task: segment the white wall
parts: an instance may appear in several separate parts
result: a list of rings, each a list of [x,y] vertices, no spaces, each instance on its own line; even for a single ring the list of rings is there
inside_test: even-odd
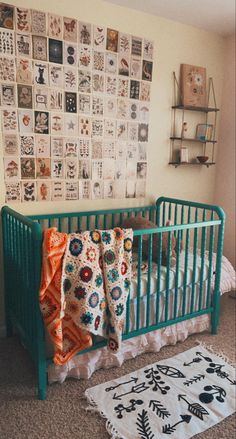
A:
[[[90,0],[86,2],[81,0],[53,0],[49,2],[45,0],[38,1],[34,0],[15,0],[14,5],[19,6],[33,8],[73,17],[96,24],[108,26],[121,31],[153,40],[155,45],[155,51],[151,102],[150,133],[148,159],[147,200],[100,200],[57,203],[38,203],[13,205],[15,209],[25,214],[79,210],[94,208],[101,208],[145,204],[161,195],[164,195],[206,202],[213,202],[216,171],[215,167],[180,167],[176,169],[168,165],[169,157],[169,140],[171,124],[171,107],[173,100],[173,86],[172,71],[179,72],[180,63],[186,63],[206,67],[208,76],[212,76],[214,80],[217,104],[220,108],[221,97],[223,66],[223,59],[225,47],[225,41],[219,35],[158,17],[106,3],[101,0]],[[0,156],[0,208],[4,203],[4,186],[2,160]],[[2,301],[2,295],[0,290],[0,327],[3,320]]]
[[[221,119],[219,137],[219,144],[218,157],[216,171],[215,198],[215,203],[221,205],[225,210],[227,217],[225,235],[225,240],[224,253],[236,268],[236,243],[235,230],[236,226],[235,221],[235,202],[236,198],[235,187],[235,169],[236,165],[235,148],[235,61],[235,34],[227,38],[224,65],[223,91],[221,109]]]

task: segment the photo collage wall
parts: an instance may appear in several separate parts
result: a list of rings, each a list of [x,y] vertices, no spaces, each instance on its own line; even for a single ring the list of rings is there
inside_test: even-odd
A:
[[[149,128],[150,93],[153,65],[153,42],[112,29],[41,11],[11,6],[0,2],[0,85],[1,143],[4,171],[6,202],[53,201],[106,198],[136,198],[145,197],[147,169],[147,152]]]

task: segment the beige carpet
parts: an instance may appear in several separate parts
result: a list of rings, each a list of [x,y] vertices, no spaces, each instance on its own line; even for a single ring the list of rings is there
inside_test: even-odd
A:
[[[220,326],[217,337],[208,333],[191,336],[184,342],[176,345],[162,348],[159,353],[144,354],[135,359],[127,361],[122,367],[108,370],[97,371],[90,379],[81,381],[69,380],[62,384],[54,384],[48,387],[47,401],[38,401],[35,396],[35,374],[33,364],[25,351],[15,337],[10,339],[0,339],[0,439],[110,439],[105,427],[105,421],[96,412],[86,412],[83,408],[86,404],[82,398],[86,388],[94,386],[99,383],[104,382],[131,372],[146,365],[174,355],[194,346],[197,339],[212,345],[216,351],[223,351],[231,361],[235,361],[235,309],[236,301],[227,295],[222,298]],[[236,416],[232,415],[216,426],[195,437],[199,439],[234,439],[236,434]]]

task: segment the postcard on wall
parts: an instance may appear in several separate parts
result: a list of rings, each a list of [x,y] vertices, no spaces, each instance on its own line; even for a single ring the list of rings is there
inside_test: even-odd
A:
[[[65,112],[73,113],[77,113],[77,93],[71,92],[65,92]]]
[[[60,181],[53,181],[52,184],[52,201],[63,201],[65,196],[64,189],[64,182]]]
[[[92,149],[92,159],[102,159],[103,155],[103,142],[99,140],[96,139],[92,139],[91,143]]]
[[[77,28],[77,24],[78,24],[76,19],[65,17],[63,17],[63,34],[64,40],[74,42],[78,43],[77,42],[77,32],[78,32]]]
[[[78,178],[78,162],[76,158],[67,158],[65,161],[65,176],[66,180],[69,180],[74,179],[74,180]]]
[[[34,62],[34,66],[33,75],[34,83],[38,85],[48,85],[48,64],[44,63]]]
[[[65,199],[69,201],[70,200],[77,200],[79,196],[78,189],[78,182],[66,182],[65,185]]]
[[[50,136],[44,135],[36,135],[35,138],[35,142],[36,156],[39,157],[50,157]]]
[[[92,137],[103,137],[104,126],[104,122],[103,119],[92,119]]]
[[[106,41],[106,29],[102,26],[94,25],[93,28],[93,43],[94,49],[103,50],[105,49]]]
[[[146,179],[147,175],[147,162],[138,162],[137,165],[137,178],[140,179]]]
[[[91,195],[92,199],[99,199],[103,198],[103,181],[101,180],[97,181],[91,181]]]
[[[78,149],[78,153],[79,159],[89,159],[91,154],[91,150],[90,152],[91,147],[90,143],[91,143],[89,139],[79,139]]]
[[[49,65],[49,84],[52,88],[53,87],[63,88],[63,83],[64,79],[63,72],[63,67],[61,66]]]
[[[46,87],[34,87],[34,108],[37,109],[46,110],[48,107],[48,88]]]
[[[128,142],[127,147],[127,158],[128,160],[132,160],[137,161],[138,157],[138,148],[137,143],[133,142]]]
[[[28,60],[30,59],[16,58],[16,81],[22,84],[28,84],[28,85],[32,84],[33,77],[32,66],[32,61]]]
[[[148,123],[149,121],[149,117],[150,107],[148,103],[143,102],[143,103],[140,104],[139,109],[139,118],[140,122]]]
[[[142,39],[138,37],[134,37],[132,36],[131,54],[133,55],[140,56],[141,58],[142,54]]]
[[[141,179],[136,181],[136,198],[144,198],[146,195],[146,180],[141,180]]]
[[[141,79],[142,73],[142,63],[140,58],[133,56],[131,58],[131,77],[135,79]]]
[[[54,157],[61,157],[61,159],[64,155],[64,141],[63,137],[57,137],[51,136],[51,156]]]
[[[49,62],[53,63],[62,64],[63,62],[63,48],[62,41],[50,38],[49,38],[48,42],[49,46],[48,50],[49,52]]]
[[[2,123],[3,131],[9,133],[13,133],[17,132],[18,127],[17,120],[17,114],[16,110],[8,110],[4,109],[2,113]]]
[[[16,31],[24,33],[24,32],[28,33],[31,32],[31,10],[29,9],[17,7],[15,8],[16,20]]]
[[[138,145],[138,160],[140,161],[144,161],[142,160],[146,161],[147,159],[147,142],[139,142]]]
[[[62,17],[58,15],[49,13],[48,16],[48,31],[49,37],[58,39],[62,39],[63,35],[63,24]]]
[[[49,134],[49,113],[45,111],[34,111],[34,132],[38,134]]]
[[[148,82],[142,81],[141,80],[140,91],[140,100],[143,101],[150,101],[150,84]]]
[[[50,127],[51,125],[51,134],[54,135],[63,135],[64,131],[64,115],[60,113],[57,113],[51,112],[50,117],[51,115]]]
[[[105,117],[114,118],[116,117],[117,107],[117,101],[115,97],[105,97],[104,102],[104,113]]]
[[[118,93],[117,93],[119,97],[129,98],[129,80],[127,79],[123,79],[119,78],[118,81]]]
[[[64,64],[76,67],[78,62],[78,48],[77,44],[71,43],[66,43],[65,41],[64,46]]]
[[[99,116],[103,116],[104,108],[103,97],[98,96],[94,95],[93,94],[92,103],[92,115]]]
[[[76,138],[69,137],[64,139],[64,143],[65,157],[74,157],[76,158],[78,154],[78,143],[77,138]]]
[[[116,30],[108,28],[107,31],[106,49],[109,51],[116,52],[118,51],[118,38],[119,34]]]
[[[78,134],[78,119],[77,115],[69,114],[65,114],[64,117],[64,135],[69,136],[77,136]]]
[[[15,65],[14,58],[12,58],[0,57],[0,81],[14,82],[15,80]]]
[[[79,21],[79,35],[78,40],[80,44],[90,45],[91,44],[92,26],[91,24]]]
[[[117,199],[121,199],[125,198],[126,194],[126,180],[118,180],[120,181],[115,180],[114,183],[114,190],[115,198]]]
[[[18,105],[19,108],[32,108],[33,104],[32,99],[32,86],[26,85],[17,84]]]
[[[16,53],[17,57],[30,58],[32,57],[32,52],[31,35],[26,34],[22,34],[16,33]]]
[[[120,54],[119,53],[118,62],[118,74],[121,75],[125,76],[129,76],[130,70],[130,57],[128,55]]]
[[[18,180],[19,178],[19,161],[18,157],[13,157],[9,158],[4,158],[4,170],[5,180],[7,181],[11,181]]]
[[[126,178],[126,161],[124,160],[116,160],[115,165],[115,179],[120,180],[125,180]]]
[[[80,180],[79,183],[79,199],[90,199],[91,197],[91,185],[89,180]]]
[[[74,68],[68,67],[64,67],[64,86],[65,90],[73,91],[77,91],[78,89],[78,81],[77,70]]]
[[[136,181],[132,180],[127,180],[126,187],[126,198],[135,198],[136,196]]]
[[[100,73],[93,73],[93,77],[92,75],[93,81],[93,91],[97,93],[103,93],[104,91],[104,74]]]
[[[91,173],[90,160],[79,160],[78,163],[79,168],[78,171],[78,175],[79,179],[90,179],[91,177]]]
[[[46,13],[44,12],[32,9],[31,12],[32,32],[32,34],[37,35],[47,35],[47,26]]]
[[[153,42],[149,40],[144,39],[143,46],[143,58],[146,60],[152,61],[153,60],[154,46]]]
[[[14,36],[14,32],[0,28],[0,54],[5,55],[13,56],[15,55]]]
[[[37,201],[50,201],[51,199],[51,182],[45,181],[47,182],[39,182],[38,180],[37,185]]]
[[[5,183],[5,191],[6,189],[5,202],[7,203],[20,202],[21,198],[21,192],[20,183],[16,182],[12,183]]]
[[[130,54],[130,50],[131,46],[130,47],[131,41],[130,35],[123,33],[119,32],[119,52],[123,54],[129,55]]]
[[[25,182],[21,182],[22,194],[22,201],[25,202],[31,202],[36,201],[36,182],[34,181],[27,181]]]
[[[92,179],[95,180],[102,179],[103,177],[103,161],[101,160],[93,160],[91,164],[92,168]]]
[[[26,158],[22,158],[20,159],[21,169],[21,179],[29,179],[27,180],[35,179],[35,159],[30,157]]]
[[[14,6],[9,5],[4,3],[0,3],[0,27],[7,29],[14,29]]]
[[[116,144],[116,160],[126,160],[127,156],[127,142],[123,141],[118,141]]]
[[[36,172],[37,178],[50,178],[51,176],[51,159],[49,158],[37,158],[36,161]]]
[[[92,54],[91,47],[87,45],[81,45],[79,46],[79,50],[78,63],[80,68],[82,69],[84,68],[91,69],[92,65]]]
[[[26,110],[18,110],[18,125],[20,133],[24,134],[27,133],[33,133],[33,112],[34,111],[25,109]]]
[[[80,116],[79,119],[79,136],[84,137],[91,137],[91,118],[83,116]]]
[[[117,78],[116,76],[106,75],[106,91],[105,89],[106,94],[112,95],[116,95],[117,87]]]
[[[143,80],[152,81],[152,73],[153,63],[150,61],[143,60],[142,67],[142,78]]]
[[[15,134],[3,134],[3,155],[6,156],[17,156],[18,154],[18,136]]]
[[[105,119],[104,122],[104,138],[109,139],[115,139],[116,135],[116,121],[113,119]]]
[[[55,89],[49,89],[49,98],[48,96],[49,102],[49,106],[50,110],[53,110],[62,111],[64,107],[63,104],[63,93],[61,90]]]
[[[127,122],[121,121],[117,121],[116,136],[118,141],[119,140],[127,140],[128,133],[128,129]]]
[[[192,106],[205,107],[206,105],[207,94],[206,91],[206,68],[185,64],[181,64],[181,85],[182,105],[188,106]]]
[[[20,135],[20,155],[23,157],[35,156],[35,149],[34,136],[30,135]]]
[[[103,179],[106,180],[113,180],[115,177],[115,160],[111,159],[104,159],[103,162]]]
[[[139,119],[139,105],[137,101],[131,101],[129,105],[129,119],[133,119],[131,120],[136,121]]]
[[[136,123],[129,122],[128,127],[128,139],[131,141],[138,141],[138,124]]]
[[[117,118],[120,119],[127,119],[128,115],[129,107],[129,101],[125,99],[120,98],[118,99],[117,100]]]
[[[32,35],[32,46],[33,58],[39,60],[43,61],[47,61],[47,38],[42,36]]]
[[[104,71],[105,69],[105,56],[104,52],[96,51],[94,49],[93,56],[93,70]]]
[[[149,125],[147,124],[140,123],[138,126],[138,141],[141,142],[147,142],[148,140],[148,131]]]
[[[89,115],[91,112],[91,96],[87,94],[85,94],[79,93],[78,111],[80,113]]]
[[[79,92],[86,93],[91,93],[91,79],[92,75],[91,72],[90,72],[86,70],[79,70],[78,75],[78,88]]]
[[[104,198],[114,198],[114,181],[112,180],[104,180],[103,190],[104,192]]]
[[[63,179],[64,177],[64,160],[62,159],[52,159],[51,162],[51,177],[57,179]]]
[[[126,173],[127,180],[132,179],[136,179],[137,175],[137,162],[132,160],[127,160],[127,175]]]
[[[109,141],[105,140],[103,144],[103,153],[102,157],[105,159],[115,159],[116,157],[116,143],[113,141]]]
[[[140,87],[140,81],[132,80],[130,82],[130,98],[133,99],[139,99]]]
[[[105,69],[107,73],[112,74],[117,74],[118,64],[118,62],[117,53],[110,52],[106,52],[105,57]]]
[[[2,105],[3,107],[8,106],[16,106],[16,98],[15,85],[3,84],[1,86],[1,91]]]

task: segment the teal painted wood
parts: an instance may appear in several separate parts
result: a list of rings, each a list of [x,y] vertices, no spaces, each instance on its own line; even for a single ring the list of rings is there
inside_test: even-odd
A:
[[[187,289],[188,271],[189,251],[189,242],[190,238],[189,235],[190,229],[187,229],[186,232],[185,251],[185,260],[184,275],[183,294],[182,313],[183,317],[185,315],[186,311],[186,299]],[[188,223],[190,223],[191,215],[191,207],[188,207],[188,215],[187,219]]]
[[[215,235],[213,226],[211,226],[210,229],[209,249],[209,266],[208,275],[207,294],[207,299],[206,306],[208,307],[210,306],[211,296],[211,286],[213,266],[213,259],[214,243]],[[212,212],[211,217],[211,219],[214,219],[214,212]]]
[[[148,327],[150,322],[150,296],[151,284],[152,266],[152,257],[153,239],[153,235],[150,235],[149,238],[148,260],[148,264],[147,283],[147,294],[146,292],[147,300],[146,319],[146,327]]]
[[[95,217],[95,228],[99,228],[102,224],[113,227],[121,225],[125,216],[130,215],[141,215],[155,220],[157,227],[152,229],[134,231],[134,235],[139,239],[137,305],[137,326],[134,331],[130,331],[130,297],[127,303],[127,315],[125,333],[122,339],[126,339],[206,313],[212,313],[212,332],[216,334],[219,316],[220,282],[220,273],[223,244],[225,215],[220,207],[162,197],[157,200],[156,206],[149,206],[134,208],[58,214],[24,217],[6,206],[2,210],[4,258],[4,271],[6,303],[6,322],[9,334],[11,334],[12,324],[16,327],[37,366],[39,398],[44,399],[46,395],[46,364],[44,329],[39,307],[38,294],[41,271],[41,257],[42,225],[52,225],[57,224],[61,231],[71,230],[83,227],[91,228],[92,217]],[[215,230],[218,226],[218,235],[215,285],[211,308],[209,307],[211,294],[210,289],[206,308],[194,311],[191,299],[191,312],[177,317],[178,273],[178,257],[180,253],[180,235],[194,233],[194,258],[196,258],[198,248],[196,236],[202,231],[210,230],[209,259],[210,266],[214,244]],[[142,241],[143,235],[147,235],[149,240],[149,250],[155,234],[159,235],[158,270],[156,297],[156,324],[150,326],[150,313],[151,263],[151,250],[148,257],[149,267],[147,275],[148,284],[147,301],[146,328],[140,328]],[[173,232],[177,238],[177,252],[174,308],[173,319],[169,314],[167,305],[165,313],[165,321],[160,322],[160,291],[162,240],[162,233],[166,231],[169,235],[168,246],[168,252],[166,300],[169,300],[168,271],[170,267],[170,237]],[[205,210],[211,213],[211,219],[207,221],[198,220],[197,212]],[[190,211],[190,207],[195,209],[195,218],[192,224],[185,216],[185,208]],[[174,226],[165,226],[167,208],[169,220],[174,211]],[[106,339],[101,343],[96,340],[95,345],[82,353],[106,345]],[[180,208],[181,224],[176,224]],[[8,276],[11,272],[16,272],[16,276]],[[16,285],[16,280],[23,286]],[[192,296],[194,290],[192,281]],[[15,294],[20,290],[20,295]],[[163,226],[161,228],[161,217]]]
[[[205,275],[204,270],[205,272],[205,261],[206,241],[206,229],[205,226],[202,230],[201,243],[201,266],[200,277],[199,296],[198,309],[199,311],[202,307],[203,286],[203,282]],[[204,209],[203,211],[202,220],[205,221],[206,215],[206,210]]]
[[[176,268],[175,283],[174,302],[174,320],[176,319],[177,315],[178,296],[179,288],[179,274],[180,258],[181,240],[181,230],[178,230],[177,233],[177,239],[176,258]]]
[[[194,232],[194,238],[193,257],[193,265],[192,284],[191,301],[191,305],[190,312],[192,313],[194,309],[195,301],[195,292],[196,282],[195,284],[196,278],[197,259],[198,243],[198,229],[195,229]],[[199,221],[198,220],[198,210],[196,207],[195,212],[195,222]]]
[[[167,249],[167,258],[166,277],[166,283],[165,302],[165,322],[169,321],[168,320],[169,304],[169,298],[170,290],[169,292],[170,284],[170,276],[171,258],[171,240],[172,240],[171,236],[171,232],[168,232]]]

